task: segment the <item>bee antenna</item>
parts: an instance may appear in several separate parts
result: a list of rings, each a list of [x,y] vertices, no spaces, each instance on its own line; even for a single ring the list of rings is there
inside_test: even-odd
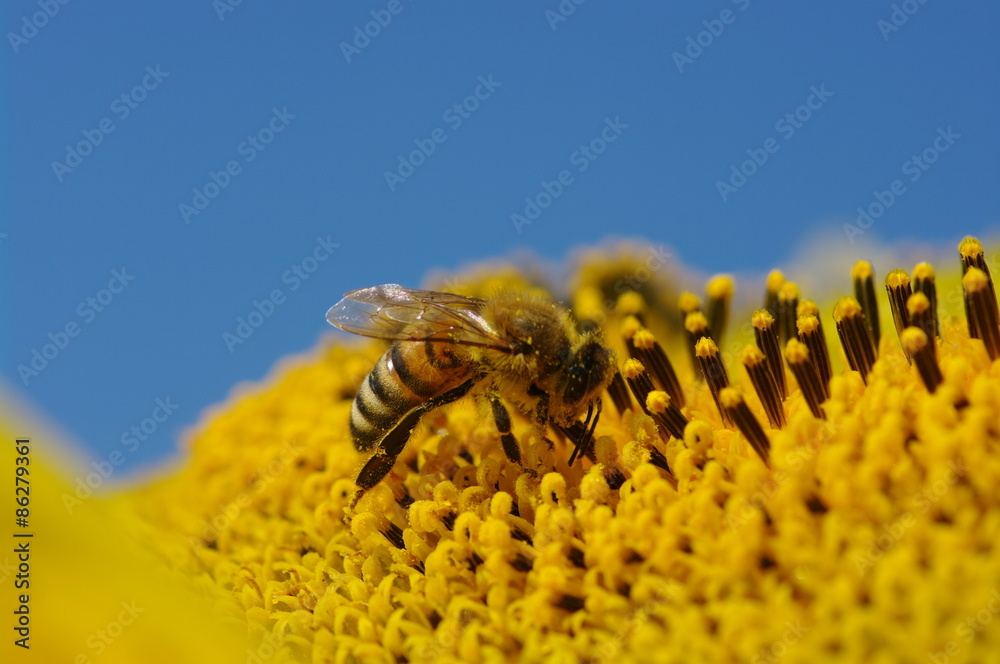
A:
[[[572,466],[576,458],[586,453],[590,446],[602,409],[602,403],[598,400],[597,405],[596,414],[593,403],[588,409],[587,415],[583,423],[582,431],[580,436],[575,442],[574,450],[569,460],[569,465]]]
[[[585,440],[593,440],[596,429],[602,410],[602,401],[598,400],[596,406],[596,410],[592,421],[586,435]],[[588,421],[590,417],[590,411],[594,409],[592,405],[588,410]]]

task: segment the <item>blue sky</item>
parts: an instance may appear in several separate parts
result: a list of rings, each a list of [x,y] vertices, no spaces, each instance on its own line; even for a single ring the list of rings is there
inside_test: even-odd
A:
[[[964,234],[995,235],[999,221],[1000,4],[989,2],[595,2],[241,2],[108,3],[18,0],[4,3],[3,213],[0,224],[3,282],[2,379],[78,438],[90,460],[124,449],[128,469],[138,469],[171,453],[181,432],[240,381],[260,379],[280,357],[309,349],[328,328],[323,315],[345,290],[382,283],[418,285],[429,272],[525,250],[558,262],[574,248],[618,235],[669,244],[683,262],[706,272],[766,270],[791,260],[796,247],[813,233],[826,233],[831,251],[853,251],[844,223],[857,223],[858,207],[872,211],[863,238],[885,243],[917,238],[953,247]],[[257,310],[260,324],[241,344],[228,337]]]

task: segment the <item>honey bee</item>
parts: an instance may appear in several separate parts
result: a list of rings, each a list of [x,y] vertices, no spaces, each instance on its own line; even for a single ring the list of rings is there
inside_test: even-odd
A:
[[[503,291],[485,300],[448,293],[407,289],[393,283],[351,291],[327,312],[327,321],[344,331],[394,342],[361,385],[351,409],[350,430],[358,451],[376,451],[356,479],[360,496],[388,474],[422,414],[476,392],[488,400],[505,454],[512,462],[521,462],[520,450],[511,429],[511,419],[501,397],[538,424],[568,427],[586,412],[581,445],[591,437],[600,414],[601,396],[614,376],[614,353],[604,346],[599,329],[578,333],[568,311],[543,293]]]

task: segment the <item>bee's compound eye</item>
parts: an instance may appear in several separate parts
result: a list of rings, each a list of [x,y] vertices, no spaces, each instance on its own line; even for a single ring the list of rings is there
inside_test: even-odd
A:
[[[578,363],[565,370],[565,384],[563,392],[563,398],[568,403],[577,403],[583,398],[587,391],[586,369]]]
[[[568,403],[578,403],[600,384],[608,372],[611,360],[609,351],[596,342],[588,342],[576,353],[571,365],[565,369],[562,390],[563,399]]]

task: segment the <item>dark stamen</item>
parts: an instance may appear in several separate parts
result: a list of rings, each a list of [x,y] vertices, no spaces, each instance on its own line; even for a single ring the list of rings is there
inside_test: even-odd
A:
[[[774,323],[774,318],[768,311],[757,309],[752,316],[752,323],[757,347],[762,352],[774,378],[780,396],[783,401],[787,396],[787,385],[781,351]]]
[[[867,376],[875,362],[876,354],[874,343],[871,334],[871,330],[866,321],[866,317],[858,301],[850,297],[842,297],[834,307],[833,317],[836,323],[838,334],[845,352],[850,367],[861,375],[863,381],[867,384]]]
[[[706,286],[706,317],[709,329],[714,331],[714,338],[720,345],[727,325],[730,303],[734,293],[735,287],[732,277],[728,275],[716,275],[710,279]]]
[[[706,337],[697,341],[695,351],[704,376],[718,408],[723,421],[728,426],[734,424],[728,412],[720,405],[719,394],[722,389],[729,386],[729,379],[724,365],[721,359],[717,345],[711,338]]]
[[[770,314],[772,318],[776,318],[778,310],[778,294],[782,285],[785,283],[785,277],[781,271],[775,269],[770,272],[766,279],[766,291],[764,309]]]
[[[933,316],[930,300],[924,292],[916,291],[908,299],[906,305],[908,319],[910,326],[917,327],[923,330],[930,339],[936,337],[936,321]]]
[[[661,389],[667,392],[676,403],[682,408],[685,404],[683,391],[675,371],[668,357],[650,331],[644,328],[639,328],[627,342],[630,355],[641,362],[648,370],[655,384]]]
[[[624,363],[622,373],[632,392],[644,412],[655,420],[660,427],[661,436],[666,441],[671,434],[682,440],[684,428],[687,424],[687,420],[671,399],[667,393],[655,390],[653,384],[640,361],[631,358]]]
[[[511,538],[527,543],[529,546],[533,546],[533,541],[530,535],[525,532],[519,528],[515,527],[511,527]]]
[[[404,484],[403,489],[403,496],[395,501],[403,508],[407,509],[415,502],[413,498]]]
[[[781,287],[778,293],[778,309],[776,319],[778,332],[781,343],[787,343],[788,339],[796,338],[796,322],[799,293],[798,286],[793,282],[785,282]]]
[[[700,370],[700,366],[695,349],[699,340],[710,336],[707,319],[701,312],[692,312],[686,316],[684,323],[688,338],[689,344],[688,345],[694,365],[696,376],[698,380],[704,379],[704,375]]]
[[[885,284],[895,327],[898,335],[910,324],[906,303],[912,292],[909,276],[901,269],[891,270],[886,277]]]
[[[618,491],[627,479],[622,471],[616,467],[610,467],[605,472],[604,478],[610,489]]]
[[[997,307],[995,290],[987,263],[982,245],[975,237],[965,237],[958,247],[963,267],[963,277],[971,267],[978,268],[986,275],[990,297],[985,299],[992,302],[993,309]],[[970,336],[974,338],[983,338],[977,326],[979,322],[971,314],[967,297],[965,302],[967,322],[969,326]]]
[[[688,420],[666,392],[655,390],[648,394],[645,403],[645,410],[657,423],[663,429],[676,438],[683,440],[685,426],[688,424]]]
[[[789,366],[795,376],[805,400],[813,415],[820,419],[825,419],[825,415],[820,406],[825,399],[823,389],[820,383],[819,372],[815,362],[810,360],[808,348],[800,341],[793,339],[788,342],[785,355]]]
[[[557,606],[569,612],[575,612],[584,608],[585,604],[585,600],[583,598],[574,595],[564,594],[561,599],[557,602]]]
[[[511,564],[516,570],[523,572],[527,572],[531,570],[533,566],[532,560],[520,553],[515,555],[515,557]]]
[[[380,531],[389,542],[398,549],[404,549],[403,531],[395,524],[390,522],[386,530],[382,530]]]
[[[737,427],[766,465],[769,465],[769,441],[763,429],[758,421],[754,416],[742,396],[736,388],[726,387],[720,393],[720,402],[723,408],[728,412],[730,419],[734,421]]]
[[[972,337],[974,328],[982,340],[991,359],[995,360],[1000,356],[1000,315],[997,309],[997,301],[992,288],[992,282],[988,274],[977,267],[969,267],[962,279],[962,284],[965,295],[965,299],[970,335]]]
[[[913,268],[913,287],[914,293],[921,293],[926,296],[929,303],[932,329],[925,329],[929,337],[939,336],[939,330],[937,301],[935,279],[935,273],[933,267],[927,263],[920,263]]]
[[[744,351],[741,360],[747,372],[753,386],[763,406],[771,427],[776,429],[784,427],[786,421],[781,396],[778,390],[776,382],[764,355],[756,346],[748,345]]]
[[[911,356],[928,391],[933,393],[943,380],[942,374],[935,358],[934,345],[930,341],[925,331],[918,327],[907,327],[900,335],[901,342],[906,353]]]
[[[620,373],[616,371],[607,391],[611,398],[619,414],[623,414],[626,410],[630,409],[631,405],[628,391]]]
[[[827,345],[820,326],[819,319],[813,315],[806,315],[799,318],[797,322],[798,338],[808,348],[810,356],[816,364],[823,393],[825,398],[829,398],[829,382],[832,376],[832,370]]]
[[[873,342],[874,347],[877,348],[880,340],[880,326],[878,314],[878,307],[874,283],[874,272],[870,263],[862,260],[857,262],[852,270],[852,277],[856,299],[864,316],[865,323],[869,330],[869,335]]]
[[[453,530],[454,526],[457,516],[454,512],[449,512],[441,517],[442,522],[449,531]]]
[[[664,454],[654,447],[649,447],[650,455],[650,463],[655,466],[671,474],[671,471],[668,462]]]

